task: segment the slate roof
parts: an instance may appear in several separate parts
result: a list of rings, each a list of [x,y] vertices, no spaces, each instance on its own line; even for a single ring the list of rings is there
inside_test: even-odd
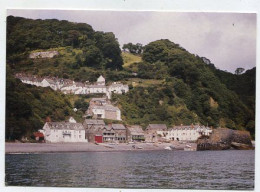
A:
[[[211,129],[208,127],[197,125],[182,125],[180,126],[174,126],[169,130],[178,130],[193,129]]]
[[[115,107],[111,105],[104,105],[100,106],[96,105],[91,108],[93,109],[102,109],[108,111],[117,111],[120,109],[117,107]]]
[[[89,88],[106,88],[106,86],[104,85],[88,85]]]
[[[130,125],[132,126],[127,126],[127,129],[130,131],[131,135],[144,135],[144,131],[143,131],[141,126],[137,125]]]
[[[84,124],[91,125],[105,125],[104,121],[103,120],[91,119],[85,119]]]
[[[57,83],[53,80],[49,78],[45,78],[46,81],[51,84],[55,84]]]
[[[68,130],[84,130],[84,128],[82,124],[81,123],[77,123],[61,122],[47,122],[47,124],[50,128],[51,129],[58,129],[65,130],[63,129]]]
[[[106,101],[106,98],[92,98],[91,101]]]
[[[122,124],[109,124],[111,125],[107,125],[104,127],[108,130],[113,130],[111,129],[116,130],[126,130],[126,127]]]
[[[147,128],[155,130],[167,130],[167,126],[164,124],[149,124]]]
[[[112,128],[116,130],[124,130],[127,128],[122,124],[112,124]]]

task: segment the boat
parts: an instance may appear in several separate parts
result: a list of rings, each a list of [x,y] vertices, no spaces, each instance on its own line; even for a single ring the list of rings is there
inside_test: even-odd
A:
[[[173,149],[169,146],[168,146],[163,149],[167,150],[171,150]]]

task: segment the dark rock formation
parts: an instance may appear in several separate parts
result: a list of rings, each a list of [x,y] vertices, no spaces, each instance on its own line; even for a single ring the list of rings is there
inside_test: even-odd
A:
[[[237,149],[253,149],[249,132],[245,131],[231,130],[232,129],[223,128],[219,128],[214,130],[213,131],[213,132],[209,138],[199,138],[197,142],[197,150],[218,150]]]

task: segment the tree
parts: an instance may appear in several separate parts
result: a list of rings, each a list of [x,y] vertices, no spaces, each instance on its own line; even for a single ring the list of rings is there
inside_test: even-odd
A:
[[[102,51],[101,53],[100,49],[93,45],[92,46],[91,45],[87,51],[86,50],[84,65],[86,66],[93,67],[97,67],[97,68],[101,67],[101,65],[103,58]]]
[[[235,74],[238,75],[242,74],[243,73],[245,69],[243,68],[238,68],[235,70]]]
[[[123,48],[124,51],[129,50],[127,51],[133,54],[141,54],[143,52],[143,48],[142,44],[138,43],[137,44],[127,43],[128,44],[124,44],[122,48]]]

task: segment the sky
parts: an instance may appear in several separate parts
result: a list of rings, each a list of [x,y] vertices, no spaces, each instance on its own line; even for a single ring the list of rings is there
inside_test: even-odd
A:
[[[156,40],[163,39],[168,39],[178,44],[190,52],[199,56],[208,58],[218,69],[225,70],[234,73],[235,69],[239,67],[250,69],[256,66],[256,13],[237,13],[181,12],[168,12],[134,11],[97,11],[75,10],[44,10],[14,9],[7,11],[7,15],[19,16],[27,18],[38,19],[51,19],[66,20],[74,22],[81,22],[90,24],[95,31],[113,32],[118,40],[121,46],[126,43],[140,43],[144,45]]]

